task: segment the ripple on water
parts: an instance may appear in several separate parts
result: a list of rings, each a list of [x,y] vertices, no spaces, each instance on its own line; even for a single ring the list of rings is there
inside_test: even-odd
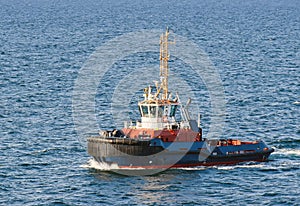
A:
[[[7,1],[0,1],[1,24],[0,29],[0,86],[1,93],[0,116],[0,205],[181,205],[296,205],[300,202],[299,195],[300,142],[299,63],[299,0],[275,1],[260,0],[254,3],[250,1],[185,1],[179,2],[157,1],[129,1],[125,3],[121,1]],[[184,36],[202,48],[218,71],[223,84],[226,96],[226,108],[224,137],[237,137],[245,140],[261,138],[276,149],[267,163],[248,163],[231,166],[184,168],[171,169],[151,176],[137,177],[130,177],[110,172],[112,168],[87,162],[90,158],[84,147],[80,145],[72,117],[72,99],[74,82],[78,76],[78,72],[91,53],[98,47],[117,36],[142,29],[163,29],[167,25],[177,34]],[[110,108],[110,98],[116,85],[111,85],[112,79],[123,80],[132,67],[138,69],[152,67],[160,52],[128,56],[113,65],[99,86],[95,100],[99,114],[99,125],[109,127],[113,125]],[[199,109],[203,115],[202,124],[206,134],[209,130],[211,106],[205,82],[199,81],[192,72],[186,73],[189,67],[179,57],[170,63],[171,72],[187,79],[200,105]],[[171,57],[176,55],[176,51],[171,51]]]

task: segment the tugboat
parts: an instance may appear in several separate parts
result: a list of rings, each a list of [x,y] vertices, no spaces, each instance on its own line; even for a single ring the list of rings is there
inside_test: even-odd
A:
[[[178,94],[173,98],[168,89],[169,65],[168,67],[169,56],[168,45],[169,29],[161,35],[160,42],[160,83],[156,82],[154,87],[149,86],[144,89],[144,100],[137,103],[141,118],[138,122],[125,122],[124,128],[119,130],[107,131],[100,131],[99,136],[89,137],[87,140],[88,153],[98,162],[102,164],[111,165],[115,168],[126,169],[161,169],[203,166],[228,165],[251,161],[266,161],[274,149],[267,146],[262,140],[252,141],[244,141],[237,139],[206,139],[202,137],[202,130],[200,126],[200,117],[198,121],[191,119],[188,109],[189,104],[191,103],[190,98],[186,105],[181,104]]]

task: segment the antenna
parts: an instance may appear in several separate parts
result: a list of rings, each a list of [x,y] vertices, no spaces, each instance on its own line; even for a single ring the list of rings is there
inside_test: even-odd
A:
[[[202,127],[201,126],[201,121],[200,123],[201,120],[200,119],[201,117],[199,112],[198,114],[198,128]]]
[[[169,72],[168,61],[170,57],[170,55],[168,51],[168,44],[172,44],[176,42],[175,41],[171,42],[168,41],[169,34],[169,30],[167,26],[166,32],[161,35],[160,40],[160,73],[161,83],[161,87],[163,91],[162,99],[165,100],[169,99],[168,98],[168,78]]]

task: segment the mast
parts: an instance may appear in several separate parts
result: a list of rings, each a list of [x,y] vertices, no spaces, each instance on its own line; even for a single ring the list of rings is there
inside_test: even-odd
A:
[[[168,78],[169,72],[168,61],[170,57],[170,55],[168,51],[168,44],[172,43],[176,43],[174,42],[170,42],[168,41],[169,33],[169,29],[167,28],[165,33],[162,34],[160,38],[160,76],[161,82],[162,96],[162,100],[167,100],[168,98]]]

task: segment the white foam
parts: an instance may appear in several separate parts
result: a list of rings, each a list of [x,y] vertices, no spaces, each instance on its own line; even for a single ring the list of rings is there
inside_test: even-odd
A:
[[[99,162],[92,158],[93,159],[88,160],[86,164],[79,166],[82,168],[95,169],[103,171],[109,171],[126,170],[147,170],[146,168],[138,167],[134,167],[132,168],[128,167],[124,168],[120,168],[117,164],[110,164],[103,162]]]
[[[293,104],[298,105],[300,105],[300,101],[297,101],[293,102]]]
[[[259,164],[245,165],[239,165],[236,167],[243,168],[263,168],[267,166],[261,163],[257,163]]]
[[[117,164],[108,164],[103,162],[101,163],[95,160],[95,159],[91,159],[85,164],[80,166],[83,168],[95,169],[104,171],[108,171],[120,169]]]
[[[205,170],[208,168],[203,166],[198,167],[200,166],[196,167],[182,167],[172,168],[170,169],[174,169],[177,170],[175,169],[181,170],[194,171]]]
[[[256,163],[258,164],[247,164],[228,166],[216,166],[215,168],[219,170],[231,170],[241,168],[264,168],[265,166],[265,165],[261,163]]]
[[[201,166],[191,167],[187,167],[171,168],[172,169],[186,170],[190,171],[205,170],[210,168],[214,168],[220,170],[233,170],[239,168],[261,168],[265,167],[265,165],[261,163],[251,163],[253,164],[249,164],[233,165],[215,166]]]
[[[276,149],[274,153],[274,154],[287,155],[291,155],[300,156],[300,149]]]
[[[232,170],[238,167],[234,166],[215,166],[214,168],[218,169],[219,170]]]

